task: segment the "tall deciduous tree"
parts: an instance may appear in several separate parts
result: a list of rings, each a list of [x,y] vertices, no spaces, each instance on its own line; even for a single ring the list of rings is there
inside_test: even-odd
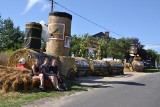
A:
[[[9,49],[14,50],[22,47],[23,42],[24,34],[22,31],[21,32],[19,27],[15,27],[13,21],[9,18],[4,20],[2,19],[0,19],[1,20],[0,23],[0,51],[4,51]]]
[[[147,54],[149,58],[147,59],[150,59],[152,63],[152,65],[155,65],[155,60],[158,59],[158,55],[157,52],[153,51],[155,50],[149,49],[147,50]]]

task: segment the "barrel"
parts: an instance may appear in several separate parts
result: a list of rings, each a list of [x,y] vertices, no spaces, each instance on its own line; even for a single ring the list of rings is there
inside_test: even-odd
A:
[[[41,38],[42,28],[41,24],[34,22],[30,22],[26,24],[25,36],[24,41],[24,48],[35,50],[35,51],[39,51],[41,47]]]
[[[51,12],[49,15],[48,27],[48,31],[51,35],[51,39],[50,37],[48,44],[47,42],[46,52],[49,53],[50,53],[55,56],[60,56],[58,55],[64,56],[68,56],[69,54],[70,43],[69,39],[70,41],[71,29],[71,25],[72,15],[69,14],[65,12]]]

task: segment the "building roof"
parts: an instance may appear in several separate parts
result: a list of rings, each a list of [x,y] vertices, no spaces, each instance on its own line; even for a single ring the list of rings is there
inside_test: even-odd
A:
[[[106,36],[106,34],[102,32],[100,32],[96,34],[91,37],[96,37],[101,38]]]

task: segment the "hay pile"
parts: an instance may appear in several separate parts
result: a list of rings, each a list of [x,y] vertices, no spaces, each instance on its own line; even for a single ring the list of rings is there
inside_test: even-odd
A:
[[[31,84],[31,80],[29,76],[30,71],[25,69],[21,70],[16,68],[14,68],[0,67],[0,91],[1,89],[3,93],[6,93],[11,91],[26,90],[30,90],[31,88],[29,84]]]
[[[129,63],[125,63],[124,66],[124,72],[128,72],[133,71],[133,68],[131,64]]]
[[[135,56],[133,60],[136,61],[141,61],[142,60],[141,57],[137,56]]]
[[[9,67],[4,67],[0,66],[0,89],[2,92],[3,93],[11,92],[12,91],[33,91],[37,90],[40,84],[40,80],[38,79],[31,79],[30,76],[30,70],[24,69],[20,69]],[[47,89],[52,89],[53,87],[50,80],[45,80],[44,83],[44,87]]]

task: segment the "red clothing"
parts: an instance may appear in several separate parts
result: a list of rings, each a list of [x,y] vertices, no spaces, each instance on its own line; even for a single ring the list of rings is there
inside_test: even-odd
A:
[[[28,67],[24,64],[20,64],[16,67],[19,68],[26,68]]]

